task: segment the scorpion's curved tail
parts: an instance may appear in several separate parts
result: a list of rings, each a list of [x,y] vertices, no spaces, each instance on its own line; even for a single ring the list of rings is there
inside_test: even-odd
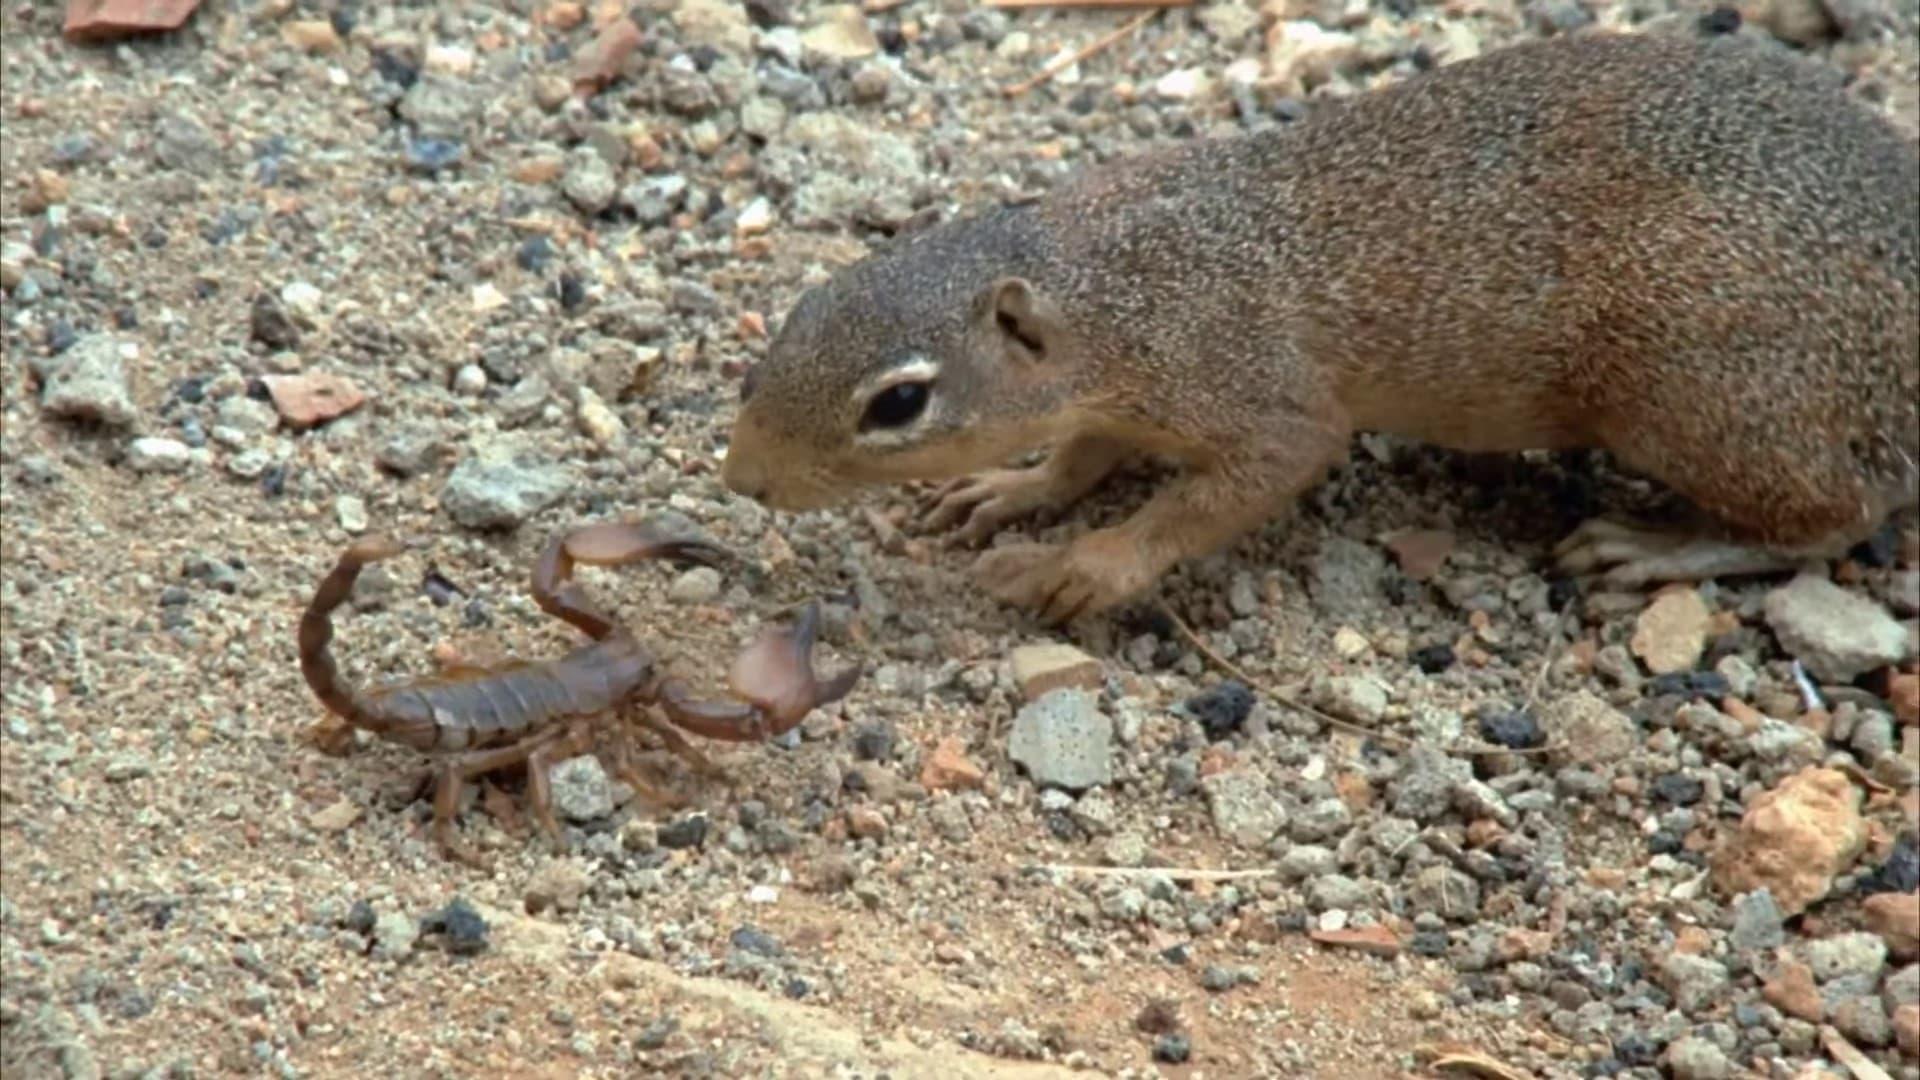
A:
[[[330,650],[333,633],[330,616],[348,597],[364,565],[399,554],[409,546],[400,541],[379,535],[362,539],[346,549],[317,588],[298,625],[298,648],[301,671],[312,690],[328,709],[351,724],[380,733],[392,724],[366,707],[357,691],[344,681]]]

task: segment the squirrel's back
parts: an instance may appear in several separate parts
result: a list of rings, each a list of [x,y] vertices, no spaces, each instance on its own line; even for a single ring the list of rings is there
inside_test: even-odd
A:
[[[1330,105],[1285,129],[1178,144],[1087,170],[1030,205],[946,223],[840,272],[801,301],[773,345],[738,421],[729,482],[791,505],[812,504],[854,484],[988,469],[1015,446],[1082,438],[1172,450],[1218,484],[1263,482],[1290,493],[1306,482],[1288,462],[1335,458],[1351,429],[1382,431],[1468,451],[1600,447],[1683,492],[1745,537],[1784,549],[1855,533],[1893,507],[1913,504],[1920,471],[1920,147],[1847,95],[1837,72],[1775,46],[1729,37],[1584,34],[1515,46]],[[1105,461],[1085,449],[1048,482],[1070,492]],[[1166,551],[1199,551],[1214,540],[1156,538]]]
[[[1500,401],[1553,387],[1583,412],[1658,381],[1650,365],[1693,376],[1702,392],[1794,395],[1831,390],[1852,409],[1873,398],[1910,416],[1920,292],[1920,154],[1890,126],[1845,97],[1837,74],[1771,47],[1733,38],[1591,35],[1518,46],[1335,104],[1291,129],[1182,145],[1084,174],[1042,200],[1049,286],[1091,337],[1110,340],[1117,363],[1203,365],[1258,368],[1281,340],[1346,374],[1358,422],[1456,444],[1550,444],[1562,418],[1470,432],[1456,429],[1502,410]]]

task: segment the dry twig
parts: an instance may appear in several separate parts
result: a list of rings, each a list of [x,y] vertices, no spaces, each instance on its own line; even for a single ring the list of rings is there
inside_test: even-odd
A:
[[[1030,78],[1003,88],[1003,94],[1008,97],[1016,97],[1024,94],[1054,78],[1062,71],[1089,58],[1121,41],[1161,12],[1163,6],[1156,6],[1138,14],[1116,29],[1069,55],[1055,61]]]
[[[1096,8],[1119,8],[1124,9],[1189,7],[1197,0],[986,0],[986,6],[1003,9],[1022,9],[1048,7],[1073,9]]]
[[[1061,873],[1073,873],[1091,876],[1124,877],[1158,876],[1177,881],[1221,881],[1269,877],[1278,874],[1276,869],[1221,870],[1171,867],[1108,867],[1074,864],[1034,864],[1027,869]]]
[[[1831,1025],[1822,1025],[1819,1030],[1822,1042],[1827,1052],[1847,1068],[1857,1080],[1891,1080],[1890,1075],[1872,1061]]]
[[[1422,1052],[1436,1055],[1429,1065],[1436,1072],[1448,1069],[1462,1070],[1469,1075],[1490,1080],[1534,1080],[1530,1073],[1506,1064],[1480,1052],[1462,1048],[1422,1047]]]
[[[1316,719],[1337,729],[1407,747],[1414,745],[1411,739],[1334,717],[1296,700],[1255,678],[1208,646],[1186,622],[1165,602],[1161,600],[1160,607],[1179,632],[1213,664],[1240,680],[1252,689],[1258,690],[1284,706]],[[1560,749],[1562,744],[1551,742],[1538,747],[1516,749],[1482,746],[1448,747],[1448,751],[1476,756],[1546,754]]]

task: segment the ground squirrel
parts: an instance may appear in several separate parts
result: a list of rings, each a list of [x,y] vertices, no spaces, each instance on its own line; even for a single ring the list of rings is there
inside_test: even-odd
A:
[[[1291,127],[1182,144],[1087,170],[1038,200],[933,226],[848,267],[803,294],[744,383],[722,475],[729,488],[779,510],[824,507],[864,484],[946,479],[929,521],[978,541],[1018,514],[1074,502],[1135,451],[1170,457],[1185,469],[1130,518],[1062,545],[1012,544],[986,550],[974,567],[992,593],[1056,623],[1137,597],[1178,561],[1219,550],[1276,516],[1346,454],[1353,431],[1382,431],[1468,452],[1597,447],[1688,498],[1714,526],[1677,534],[1596,518],[1560,545],[1562,566],[1640,583],[1772,570],[1843,551],[1920,497],[1920,156],[1914,144],[1844,95],[1838,74],[1772,46],[1726,37],[1590,34],[1526,44],[1420,74],[1390,89],[1325,105]],[[1033,468],[994,468],[1043,446],[1051,454]]]

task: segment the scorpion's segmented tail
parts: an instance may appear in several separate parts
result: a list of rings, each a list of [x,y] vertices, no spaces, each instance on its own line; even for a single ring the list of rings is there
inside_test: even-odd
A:
[[[377,536],[360,540],[342,553],[331,572],[320,582],[298,626],[298,650],[302,673],[314,693],[329,710],[355,726],[379,733],[391,726],[387,721],[365,708],[358,692],[344,682],[329,647],[333,637],[330,614],[346,600],[364,565],[404,552],[406,545],[396,540]]]

